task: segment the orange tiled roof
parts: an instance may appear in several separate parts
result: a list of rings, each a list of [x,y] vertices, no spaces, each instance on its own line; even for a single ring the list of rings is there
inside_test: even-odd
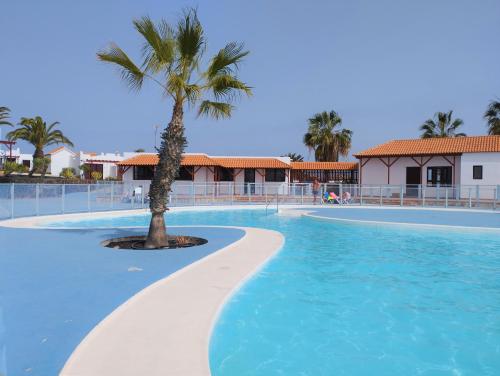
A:
[[[206,155],[202,154],[196,155],[192,154],[194,155],[184,155],[182,161],[181,160],[181,165],[186,166],[216,166],[217,164],[218,163],[211,158]]]
[[[500,136],[473,136],[472,137],[438,138],[401,140],[394,140],[363,151],[354,155],[356,158],[365,157],[402,156],[437,155],[449,155],[466,153],[489,152],[500,152]]]
[[[70,153],[75,154],[73,151],[68,149],[64,146],[59,146],[61,147],[58,147],[49,151],[49,152],[46,153],[50,155],[54,154],[58,153],[58,152],[63,150],[65,149],[69,151]]]
[[[140,154],[124,160],[117,163],[117,165],[128,166],[154,166],[158,164],[158,158],[157,154]]]
[[[122,161],[116,164],[124,166],[154,166],[158,164],[158,154],[140,154]],[[185,166],[214,166],[218,164],[215,161],[207,156],[202,154],[198,155],[184,155],[180,165]]]
[[[359,164],[355,162],[292,162],[291,164],[293,170],[357,170]]]
[[[51,150],[48,152],[46,153],[49,154],[54,154],[64,149],[64,146],[60,146],[60,147],[55,148]]]
[[[230,157],[226,157],[220,158],[213,158],[219,166],[227,168],[261,168],[265,169],[268,168],[272,168],[289,169],[290,165],[278,159],[274,158],[262,158],[256,157],[252,158]]]

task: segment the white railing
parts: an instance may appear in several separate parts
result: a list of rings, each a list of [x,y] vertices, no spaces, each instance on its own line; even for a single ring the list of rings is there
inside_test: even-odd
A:
[[[328,205],[332,203],[342,205],[366,205],[422,207],[455,207],[497,210],[500,199],[500,186],[435,186],[413,185],[362,185],[331,183],[321,185],[318,194],[314,196],[311,183],[232,183],[228,182],[212,183],[196,183],[176,182],[168,198],[168,205],[173,206],[260,204],[264,207],[283,204],[310,205],[314,203]],[[0,184],[0,219],[29,216],[69,213],[147,208],[149,204],[147,192],[148,186],[141,182],[112,182],[95,184]],[[340,198],[329,202],[323,198],[331,192]]]

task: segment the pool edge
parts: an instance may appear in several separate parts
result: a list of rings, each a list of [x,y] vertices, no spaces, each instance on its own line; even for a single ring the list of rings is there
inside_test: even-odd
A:
[[[167,277],[156,282],[137,293],[120,306],[99,323],[80,343],[67,361],[60,375],[69,376],[96,374],[117,375],[130,375],[145,374],[152,375],[169,374],[210,375],[209,349],[211,336],[216,322],[226,303],[236,291],[278,252],[282,249],[285,239],[281,233],[265,229],[242,227],[232,227],[244,230],[245,234],[241,239],[191,264]],[[177,303],[173,306],[169,305],[173,301]]]

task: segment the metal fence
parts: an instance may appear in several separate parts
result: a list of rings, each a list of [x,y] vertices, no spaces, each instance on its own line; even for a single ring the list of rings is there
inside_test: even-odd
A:
[[[372,185],[322,184],[317,193],[313,192],[312,184],[294,183],[286,183],[240,184],[227,182],[209,183],[194,183],[176,182],[168,198],[169,206],[233,204],[287,204],[310,205],[314,203],[324,205],[363,205],[425,207],[455,207],[497,210],[500,199],[500,186],[435,186],[413,185]],[[149,184],[130,182],[113,182],[109,183],[85,184],[0,184],[0,219],[41,215],[147,208]],[[325,195],[335,199],[326,200]]]

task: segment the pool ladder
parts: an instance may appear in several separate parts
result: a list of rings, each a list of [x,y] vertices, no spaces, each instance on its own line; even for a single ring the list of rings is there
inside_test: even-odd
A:
[[[277,192],[276,194],[276,213],[280,212],[279,211],[279,196]],[[266,201],[266,206],[265,208],[266,212],[266,216],[268,213],[268,208],[272,202],[274,200],[270,199],[269,201]]]

